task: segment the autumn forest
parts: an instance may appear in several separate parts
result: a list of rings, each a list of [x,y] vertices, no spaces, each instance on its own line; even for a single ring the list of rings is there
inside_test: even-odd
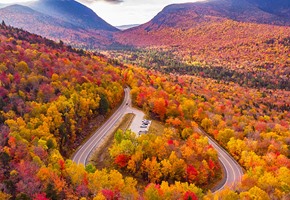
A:
[[[208,15],[193,24],[178,24],[178,28],[161,20],[165,25],[157,25],[164,15],[139,27],[124,32],[108,33],[114,42],[103,48],[94,50],[87,46],[85,40],[69,42],[65,39],[39,35],[7,24],[3,20],[0,29],[0,199],[19,200],[46,200],[79,199],[84,200],[143,199],[147,200],[158,199],[210,200],[215,199],[248,200],[289,199],[290,189],[290,59],[290,29],[288,24],[253,23],[252,21],[237,21],[224,17]],[[140,135],[130,130],[115,130],[107,141],[108,148],[103,148],[107,155],[107,166],[100,168],[92,161],[85,165],[75,163],[71,158],[92,134],[107,121],[123,102],[125,88],[129,88],[133,107],[143,112],[147,118],[163,126],[160,130],[150,129],[148,133]],[[208,136],[224,149],[242,169],[243,173],[241,180],[233,185],[218,189],[227,177],[227,170],[219,158],[218,150],[210,142]],[[91,28],[89,34],[94,34],[94,32]],[[106,33],[102,30],[102,38]],[[269,16],[264,14],[265,20]]]

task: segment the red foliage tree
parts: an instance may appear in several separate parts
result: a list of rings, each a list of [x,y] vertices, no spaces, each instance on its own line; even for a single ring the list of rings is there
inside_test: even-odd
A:
[[[184,194],[183,199],[184,200],[198,200],[198,198],[195,193],[191,192],[192,191],[188,191]]]
[[[194,166],[190,165],[187,166],[187,171],[186,169],[187,173],[188,181],[191,182],[197,178],[195,177],[199,174],[198,173]]]
[[[49,200],[44,193],[38,193],[40,194],[36,194],[33,200]]]
[[[209,167],[212,171],[215,167],[215,164],[210,158],[208,165],[209,163]]]
[[[120,167],[122,168],[126,166],[127,166],[128,162],[130,158],[129,156],[122,154],[118,155],[115,159],[115,164],[116,164]]]

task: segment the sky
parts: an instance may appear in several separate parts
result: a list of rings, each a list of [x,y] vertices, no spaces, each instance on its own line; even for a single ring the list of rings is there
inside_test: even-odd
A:
[[[10,4],[11,3],[12,4],[13,3],[23,2],[27,2],[31,1],[29,2],[33,1],[37,1],[35,0],[0,0],[0,3],[7,4],[5,3]]]
[[[192,2],[199,1],[197,0],[76,0],[82,3],[94,10],[96,14],[112,25],[117,26],[121,25],[134,24],[141,24],[149,21],[150,20],[167,5],[175,3],[179,3]]]
[[[201,1],[202,0],[76,0],[85,5],[93,10],[96,14],[102,18],[107,22],[114,26],[126,25],[135,24],[140,24],[148,22],[150,20],[167,5],[175,3],[181,3]],[[26,2],[32,0],[0,0],[0,3],[9,3]]]

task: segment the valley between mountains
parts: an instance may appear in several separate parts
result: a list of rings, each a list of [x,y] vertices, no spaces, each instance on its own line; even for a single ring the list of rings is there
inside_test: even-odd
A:
[[[290,31],[290,5],[288,1],[256,0],[214,0],[168,5],[148,22],[122,31],[110,25],[85,5],[73,0],[40,0],[14,5],[0,5],[0,103],[0,199],[18,200],[23,199],[39,200],[86,199],[242,199],[289,199],[290,189]],[[154,122],[148,132],[139,136],[131,130],[116,130],[107,141],[102,153],[105,160],[101,167],[87,162],[87,158],[122,117],[131,108],[142,110],[147,118]]]

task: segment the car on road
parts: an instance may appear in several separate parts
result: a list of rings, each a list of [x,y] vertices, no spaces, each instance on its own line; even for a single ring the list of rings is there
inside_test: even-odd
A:
[[[143,124],[139,127],[142,128],[147,128],[147,125]]]
[[[142,119],[142,124],[145,125],[146,125],[150,124],[150,120],[145,120],[147,119],[143,120]]]
[[[140,130],[138,133],[138,135],[145,134],[148,132],[146,130],[142,131]]]

